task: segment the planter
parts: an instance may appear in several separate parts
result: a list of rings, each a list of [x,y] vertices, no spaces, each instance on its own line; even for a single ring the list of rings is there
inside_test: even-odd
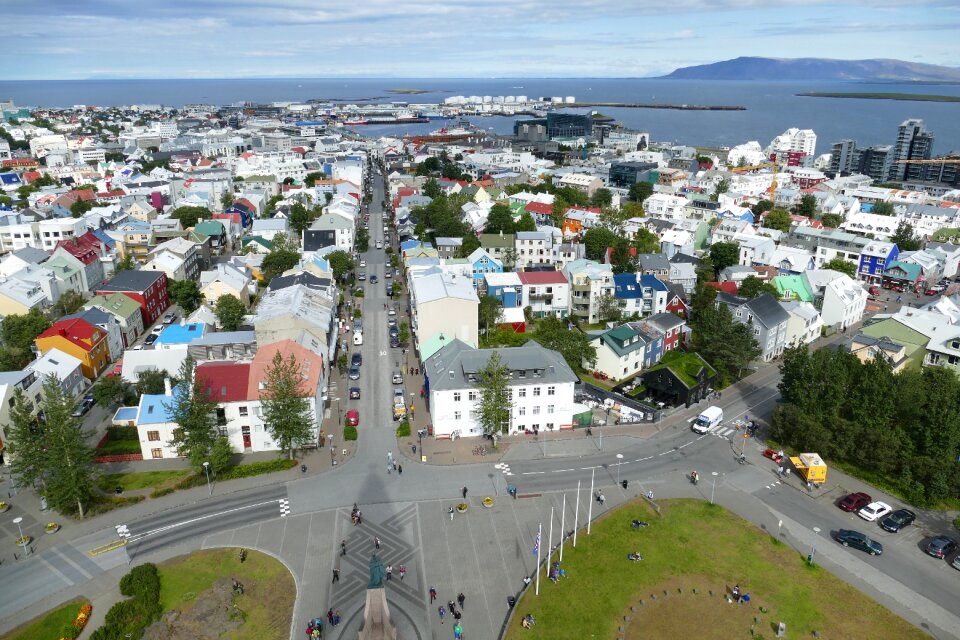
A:
[[[460,513],[464,513],[468,511],[469,506],[466,502],[461,502],[456,505],[456,510]]]
[[[5,502],[1,501],[0,502],[0,513],[5,512],[9,510],[11,505]]]
[[[50,522],[45,527],[45,534],[51,534],[55,533],[60,530],[61,526],[55,522]]]
[[[482,502],[483,506],[487,508],[491,508],[494,504],[494,500],[492,497],[488,496],[484,498]]]
[[[31,536],[25,535],[26,536],[16,538],[15,542],[16,542],[17,546],[24,547],[28,546],[33,540]]]

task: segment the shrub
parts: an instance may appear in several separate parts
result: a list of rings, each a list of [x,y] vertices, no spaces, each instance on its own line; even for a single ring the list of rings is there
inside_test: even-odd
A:
[[[357,428],[353,426],[344,426],[344,441],[356,441],[358,436]]]
[[[152,490],[150,497],[153,498],[158,498],[169,494],[175,491],[175,487],[165,487]]]
[[[406,420],[401,421],[396,430],[396,437],[398,438],[409,437],[411,434],[411,428],[409,422]]]
[[[229,468],[219,474],[218,479],[223,480],[236,479],[249,477],[286,470],[298,465],[298,461],[285,458],[239,465]]]
[[[144,564],[135,568],[120,580],[120,593],[130,598],[114,604],[105,616],[105,624],[91,635],[91,640],[119,640],[123,638],[140,638],[147,627],[162,614],[160,603],[160,581],[155,564]]]
[[[131,440],[139,442],[138,432],[136,427],[124,426],[112,426],[107,428],[107,434],[108,440],[112,441]]]

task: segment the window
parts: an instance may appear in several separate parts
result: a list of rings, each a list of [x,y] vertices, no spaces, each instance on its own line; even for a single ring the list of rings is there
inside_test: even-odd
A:
[[[468,393],[468,400],[472,402],[477,400],[478,395],[476,391],[471,391],[469,392]]]
[[[554,413],[555,405],[547,405],[546,409],[546,413],[548,414],[552,414]]]
[[[551,423],[546,423],[546,428],[549,430],[553,430],[554,428],[554,423],[550,422]]]
[[[518,410],[518,415],[521,416],[525,416],[526,414],[526,408],[521,406]]]
[[[151,449],[151,455],[153,459],[160,459],[163,457],[162,450],[161,448],[153,448],[155,449]]]
[[[459,392],[454,392],[453,397],[454,402],[460,402],[461,400],[461,393]]]
[[[156,442],[160,441],[160,436],[159,431],[148,431],[148,441],[152,442]]]
[[[459,421],[462,419],[462,413],[459,411],[455,411],[454,414],[454,420]]]
[[[533,396],[535,397],[539,397],[540,395],[541,388],[539,387],[534,387],[533,390]]]
[[[540,407],[539,405],[532,407],[532,415],[540,415]]]
[[[240,406],[242,407],[239,407],[239,416],[244,417],[248,416],[248,407],[244,406]]]
[[[526,388],[520,388],[519,390],[518,388],[518,393],[519,397],[523,398],[526,397]]]
[[[760,335],[760,328],[758,327],[754,329],[754,335]]]

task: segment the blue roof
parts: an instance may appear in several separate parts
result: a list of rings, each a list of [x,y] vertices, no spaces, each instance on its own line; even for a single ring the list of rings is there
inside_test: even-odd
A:
[[[122,407],[116,411],[113,420],[116,421],[122,421],[127,422],[132,421],[136,421],[138,415],[139,409],[138,407]]]
[[[162,331],[155,344],[160,345],[164,344],[168,345],[175,344],[188,344],[195,339],[203,336],[205,332],[205,323],[192,323],[187,325],[176,324],[168,326]]]
[[[113,238],[109,236],[106,232],[99,228],[93,230],[93,234],[105,244],[109,248],[113,248],[117,242]]]
[[[172,397],[165,395],[152,395],[146,394],[141,396],[141,400],[138,410],[137,421],[138,425],[155,424],[170,422],[172,421]]]
[[[17,174],[7,172],[9,173],[0,173],[0,180],[3,184],[8,185],[20,184],[21,182],[20,176]]]
[[[615,298],[620,299],[631,299],[642,298],[642,288],[638,285],[635,274],[631,273],[614,274],[615,292]]]
[[[641,275],[640,280],[641,287],[650,287],[658,291],[668,291],[668,287],[654,275],[650,274]]]

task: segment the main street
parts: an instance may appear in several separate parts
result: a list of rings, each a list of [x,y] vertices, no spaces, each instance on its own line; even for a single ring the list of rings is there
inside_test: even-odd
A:
[[[385,291],[387,255],[374,249],[363,254],[367,279],[361,299],[364,345],[350,348],[363,354],[360,379],[345,386],[360,386],[361,398],[349,401],[347,388],[336,388],[339,408],[360,410],[359,436],[353,458],[331,471],[278,483],[270,478],[215,486],[212,498],[203,487],[112,513],[77,528],[86,532],[16,563],[0,565],[0,628],[6,629],[51,604],[80,593],[106,604],[116,597],[115,584],[130,563],[155,560],[196,549],[228,546],[262,550],[282,560],[294,575],[299,592],[290,637],[300,634],[306,620],[334,607],[345,619],[332,638],[357,636],[374,536],[381,539],[380,557],[388,564],[407,566],[407,577],[387,584],[388,600],[403,638],[439,638],[447,636],[426,596],[430,586],[436,587],[444,604],[462,591],[467,597],[463,624],[472,637],[495,638],[508,611],[506,597],[519,591],[522,577],[534,571],[533,537],[542,522],[545,549],[552,508],[555,544],[563,527],[569,530],[588,515],[653,491],[654,498],[695,497],[715,500],[807,554],[816,547],[815,560],[938,638],[957,637],[960,620],[954,612],[960,588],[957,572],[917,549],[923,537],[946,530],[928,517],[899,534],[889,534],[833,506],[845,490],[864,490],[863,485],[835,473],[824,491],[811,494],[793,478],[780,483],[771,462],[760,455],[763,445],[743,438],[726,424],[741,416],[768,419],[777,397],[778,370],[768,366],[724,394],[725,425],[702,437],[690,431],[688,421],[699,409],[680,411],[660,424],[637,429],[595,430],[592,435],[551,441],[521,440],[510,445],[501,459],[485,458],[448,466],[423,464],[397,449],[391,402],[393,368],[409,369],[402,349],[389,347]],[[876,558],[841,547],[829,538],[840,526],[864,530],[884,543],[886,553]],[[382,237],[383,180],[375,174],[369,223],[372,247]],[[467,514],[447,515],[465,485],[471,507]],[[364,513],[362,526],[351,526],[348,513],[355,502]],[[590,501],[591,482],[607,496],[606,508]],[[514,501],[504,494],[507,482],[517,485],[521,497]],[[403,474],[387,471],[390,457],[403,464]],[[479,502],[483,495],[495,496],[494,508],[484,509]],[[686,477],[695,468],[703,480],[694,487]],[[331,584],[332,569],[341,569],[340,583]],[[409,321],[399,302],[397,322]],[[736,463],[742,446],[749,463]],[[347,543],[347,556],[339,555],[340,540]],[[590,544],[589,537],[581,534],[577,545]],[[408,380],[408,393],[422,383]],[[628,480],[626,491],[617,481]],[[336,430],[337,447],[343,432]]]

